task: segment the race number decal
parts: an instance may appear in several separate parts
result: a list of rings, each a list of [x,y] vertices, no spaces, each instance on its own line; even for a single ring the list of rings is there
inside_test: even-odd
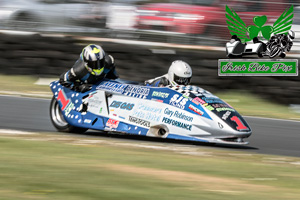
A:
[[[236,129],[239,130],[248,130],[248,126],[247,128],[240,119],[241,118],[236,117],[238,116],[234,116],[230,118],[232,122],[233,120],[237,125]]]
[[[70,99],[66,99],[65,93],[62,91],[64,90],[60,90],[60,92],[58,94],[57,100],[61,102],[62,106],[62,110],[64,110],[69,103],[70,101]]]

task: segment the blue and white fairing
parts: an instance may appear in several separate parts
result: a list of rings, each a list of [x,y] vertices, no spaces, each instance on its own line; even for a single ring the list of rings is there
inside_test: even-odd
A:
[[[251,136],[251,129],[244,119],[229,105],[217,97],[207,91],[195,86],[161,87],[153,87],[124,83],[110,80],[106,80],[94,85],[90,91],[83,93],[79,93],[64,87],[60,85],[58,81],[52,82],[50,86],[55,97],[59,103],[61,109],[65,119],[70,125],[78,127],[100,130],[121,132],[131,134],[165,138],[215,143],[248,144],[241,139]]]

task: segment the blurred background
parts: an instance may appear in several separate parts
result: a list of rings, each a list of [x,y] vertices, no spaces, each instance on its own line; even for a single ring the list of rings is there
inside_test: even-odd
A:
[[[80,0],[0,0],[0,74],[16,74],[35,75],[41,77],[57,77],[72,66],[78,57],[83,47],[90,43],[100,44],[109,53],[115,58],[118,72],[121,78],[128,79],[141,82],[166,73],[172,61],[177,59],[181,59],[189,63],[193,69],[193,76],[192,83],[213,92],[235,89],[247,90],[267,97],[276,102],[287,104],[300,104],[299,77],[218,77],[218,59],[225,58],[225,43],[231,38],[226,24],[225,11],[225,5],[236,11],[247,25],[252,25],[254,16],[266,15],[268,19],[267,24],[272,24],[289,6],[294,5],[294,20],[292,28],[297,34],[292,49],[287,58],[294,58],[298,59],[300,50],[300,1],[282,0],[253,1],[249,0],[234,0],[230,1],[210,0],[109,0],[105,1],[97,0],[90,1]]]
[[[230,36],[227,27],[225,19],[225,5],[236,11],[247,25],[253,24],[252,18],[255,16],[267,15],[268,19],[267,24],[273,24],[286,8],[293,4],[294,6],[294,18],[293,29],[298,32],[300,21],[300,1],[290,0],[269,0],[265,1],[245,0],[232,0],[228,1],[212,0],[106,0],[39,0],[1,0],[0,5],[0,28],[4,30],[11,30],[34,31],[52,33],[63,33],[94,36],[98,37],[119,38],[149,41],[169,42],[182,44],[202,45],[223,46]]]

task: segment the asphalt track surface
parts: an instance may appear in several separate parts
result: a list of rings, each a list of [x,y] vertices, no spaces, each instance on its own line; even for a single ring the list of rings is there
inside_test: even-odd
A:
[[[300,122],[287,120],[279,120],[263,118],[249,117],[245,117],[246,120],[252,128],[253,132],[251,136],[246,140],[250,142],[250,144],[246,146],[239,146],[225,145],[217,146],[200,143],[195,143],[151,138],[147,137],[124,135],[115,135],[92,131],[88,131],[86,135],[76,135],[79,137],[98,137],[102,139],[105,138],[116,140],[134,140],[138,143],[149,142],[149,141],[161,143],[163,142],[167,145],[171,143],[179,143],[185,145],[197,145],[202,146],[204,145],[212,148],[240,150],[249,153],[257,153],[279,155],[300,157]],[[0,129],[9,129],[38,132],[53,132],[59,134],[51,123],[49,115],[49,108],[50,100],[48,99],[25,98],[6,96],[0,96],[0,106],[1,110],[0,115]]]

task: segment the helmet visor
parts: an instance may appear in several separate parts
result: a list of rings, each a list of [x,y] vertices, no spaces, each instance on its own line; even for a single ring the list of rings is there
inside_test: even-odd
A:
[[[188,85],[190,83],[191,77],[180,77],[175,74],[174,75],[174,80],[177,84],[182,85]]]
[[[101,75],[104,70],[104,68],[100,68],[102,69],[93,69],[91,73],[94,75],[98,76]]]
[[[92,69],[100,69],[104,67],[104,59],[100,59],[102,60],[91,61],[87,61],[88,68],[89,67]]]

